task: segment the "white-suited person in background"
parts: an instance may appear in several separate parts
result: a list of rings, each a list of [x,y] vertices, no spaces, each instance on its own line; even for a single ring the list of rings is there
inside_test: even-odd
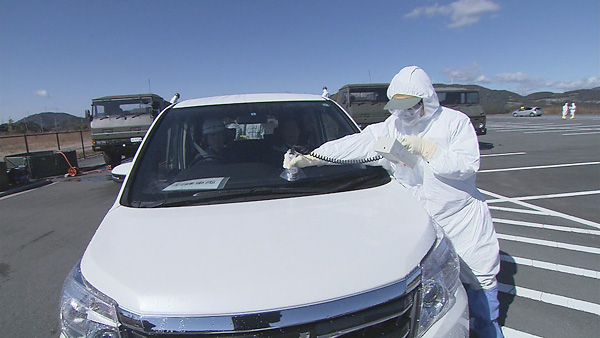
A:
[[[574,119],[575,117],[575,113],[577,108],[575,102],[572,102],[569,108],[570,112],[570,119]]]
[[[562,118],[565,119],[568,114],[569,110],[569,106],[568,102],[565,102],[565,103],[562,108]]]
[[[480,159],[478,139],[469,118],[461,112],[441,106],[428,75],[419,66],[404,67],[392,80],[388,88],[387,95],[390,100],[385,107],[392,115],[383,122],[368,126],[362,132],[327,142],[315,150],[318,154],[337,159],[359,159],[378,155],[373,149],[377,140],[383,137],[391,137],[399,140],[411,152],[419,157],[417,165],[412,168],[383,159],[369,164],[384,166],[397,181],[407,187],[421,202],[430,215],[443,229],[452,242],[461,260],[461,280],[466,287],[471,317],[471,328],[480,337],[503,337],[498,321],[499,307],[496,276],[500,266],[498,242],[487,203],[476,187],[476,174],[479,168]],[[288,152],[284,157],[284,168],[328,164],[310,155],[299,155]]]

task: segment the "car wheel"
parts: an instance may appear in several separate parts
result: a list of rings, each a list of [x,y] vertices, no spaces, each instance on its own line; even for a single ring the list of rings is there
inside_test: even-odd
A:
[[[535,117],[536,115],[536,114],[532,112],[533,113],[530,113],[531,118],[532,117]]]
[[[513,113],[514,118],[515,117],[518,117],[518,114],[517,113]]]
[[[120,153],[108,152],[106,151],[102,153],[106,164],[112,166],[110,167],[115,167],[121,163],[121,155]]]

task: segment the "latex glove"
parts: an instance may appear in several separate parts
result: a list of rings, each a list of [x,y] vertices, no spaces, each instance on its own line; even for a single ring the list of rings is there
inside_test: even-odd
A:
[[[416,155],[421,155],[424,159],[429,160],[433,156],[437,149],[437,145],[434,143],[423,139],[417,136],[412,135],[406,137],[401,140],[401,144],[407,148],[407,150]]]
[[[303,155],[293,151],[289,149],[284,155],[283,168],[287,169],[291,169],[293,167],[301,168],[305,167],[321,165],[325,163],[325,162],[317,158],[310,155]]]

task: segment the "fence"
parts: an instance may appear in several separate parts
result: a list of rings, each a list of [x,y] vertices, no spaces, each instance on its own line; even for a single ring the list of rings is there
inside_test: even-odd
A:
[[[78,158],[84,158],[94,156],[98,154],[92,150],[91,141],[91,132],[89,131],[60,132],[3,136],[0,136],[0,160],[9,155],[32,152],[52,150],[59,150],[68,151],[75,150]]]

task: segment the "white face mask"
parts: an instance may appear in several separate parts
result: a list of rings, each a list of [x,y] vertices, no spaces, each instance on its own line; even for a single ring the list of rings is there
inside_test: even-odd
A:
[[[404,125],[413,126],[417,124],[423,115],[423,104],[419,104],[414,107],[404,110],[400,110],[396,109],[390,110],[391,114],[397,116],[401,118]]]

